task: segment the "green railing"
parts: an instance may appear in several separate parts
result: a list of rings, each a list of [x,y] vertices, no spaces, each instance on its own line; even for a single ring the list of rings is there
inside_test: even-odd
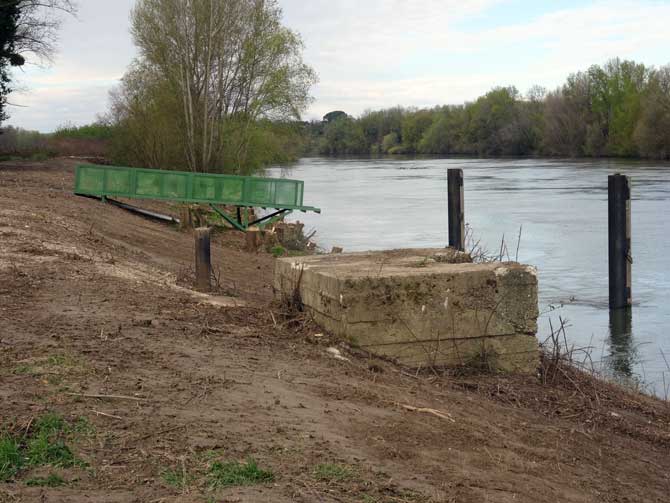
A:
[[[303,205],[304,182],[296,180],[195,173],[186,172],[89,165],[79,165],[76,170],[75,193],[87,195],[150,199],[161,199],[187,202],[284,209],[320,212],[318,208]]]
[[[320,212],[319,208],[303,205],[304,182],[299,180],[212,174],[92,165],[80,165],[76,167],[75,194],[95,196],[103,198],[112,197],[167,200],[178,202],[209,204],[216,209],[215,205],[225,205],[241,207],[275,208],[281,214],[294,210]],[[243,229],[255,223],[237,221],[236,227]]]

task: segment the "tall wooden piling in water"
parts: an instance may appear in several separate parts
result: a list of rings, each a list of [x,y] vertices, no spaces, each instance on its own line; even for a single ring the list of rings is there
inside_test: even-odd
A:
[[[632,306],[632,263],[631,240],[631,202],[630,181],[627,176],[618,174],[608,176],[608,228],[609,250],[609,303],[610,309],[618,309]]]
[[[449,246],[461,251],[465,250],[464,200],[463,177],[463,173],[462,169],[448,169],[448,236]]]
[[[210,235],[210,229],[205,227],[195,229],[195,263],[196,289],[203,292],[207,292],[211,291],[211,258]]]

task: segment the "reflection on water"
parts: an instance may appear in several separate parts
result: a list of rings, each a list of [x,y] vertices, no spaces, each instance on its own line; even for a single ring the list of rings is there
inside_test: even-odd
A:
[[[305,181],[305,204],[322,207],[322,215],[300,214],[294,216],[318,231],[317,240],[322,247],[342,246],[349,251],[411,247],[439,247],[447,244],[447,216],[446,173],[448,168],[464,169],[466,223],[473,229],[474,237],[491,251],[498,250],[503,236],[511,254],[515,255],[519,227],[524,226],[518,260],[539,267],[540,310],[547,313],[540,318],[538,338],[545,340],[550,333],[549,320],[557,321],[559,315],[570,323],[566,334],[575,347],[592,348],[591,359],[618,374],[638,376],[651,385],[662,384],[663,373],[670,374],[661,351],[670,356],[670,338],[665,335],[670,323],[670,305],[665,301],[670,288],[669,260],[666,253],[670,248],[670,165],[666,163],[525,159],[519,160],[445,159],[338,159],[313,158],[302,160],[288,167],[271,170],[273,176],[288,176]],[[634,264],[633,273],[634,308],[628,318],[610,317],[608,306],[607,225],[607,176],[617,172],[629,175],[633,182],[632,219]],[[548,306],[562,305],[559,311],[548,312]]]
[[[635,349],[632,344],[633,335],[632,326],[632,308],[624,308],[622,309],[610,310],[610,353],[608,359],[610,368],[614,375],[623,379],[633,377],[633,363],[635,356]]]

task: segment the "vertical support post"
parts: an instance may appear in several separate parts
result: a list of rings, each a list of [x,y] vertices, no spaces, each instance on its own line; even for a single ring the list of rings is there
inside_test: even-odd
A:
[[[193,228],[193,217],[190,205],[185,203],[180,206],[179,210],[180,216],[180,229],[185,230],[189,230]]]
[[[211,260],[210,237],[210,229],[205,227],[195,229],[195,248],[196,290],[206,292],[211,291]]]
[[[464,251],[465,247],[464,206],[464,198],[463,173],[462,169],[448,169],[448,234],[449,246],[455,248],[460,251]]]
[[[609,303],[610,309],[626,308],[632,306],[632,294],[631,290],[632,280],[631,227],[630,182],[628,177],[620,174],[608,176],[608,211],[609,255]]]
[[[247,228],[245,233],[246,249],[247,251],[256,253],[262,241],[260,229],[255,226]]]

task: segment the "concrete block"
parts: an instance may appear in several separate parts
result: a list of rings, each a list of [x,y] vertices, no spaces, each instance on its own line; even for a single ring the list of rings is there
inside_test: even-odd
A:
[[[441,366],[470,365],[485,358],[491,368],[507,371],[533,372],[537,369],[538,347],[535,335],[537,328],[537,277],[534,268],[514,263],[496,263],[474,264],[468,255],[451,249],[409,249],[401,250],[285,258],[276,262],[274,284],[277,296],[289,296],[298,288],[304,305],[310,310],[315,320],[326,329],[349,340],[353,344],[372,353],[396,359],[401,363],[412,366]]]

